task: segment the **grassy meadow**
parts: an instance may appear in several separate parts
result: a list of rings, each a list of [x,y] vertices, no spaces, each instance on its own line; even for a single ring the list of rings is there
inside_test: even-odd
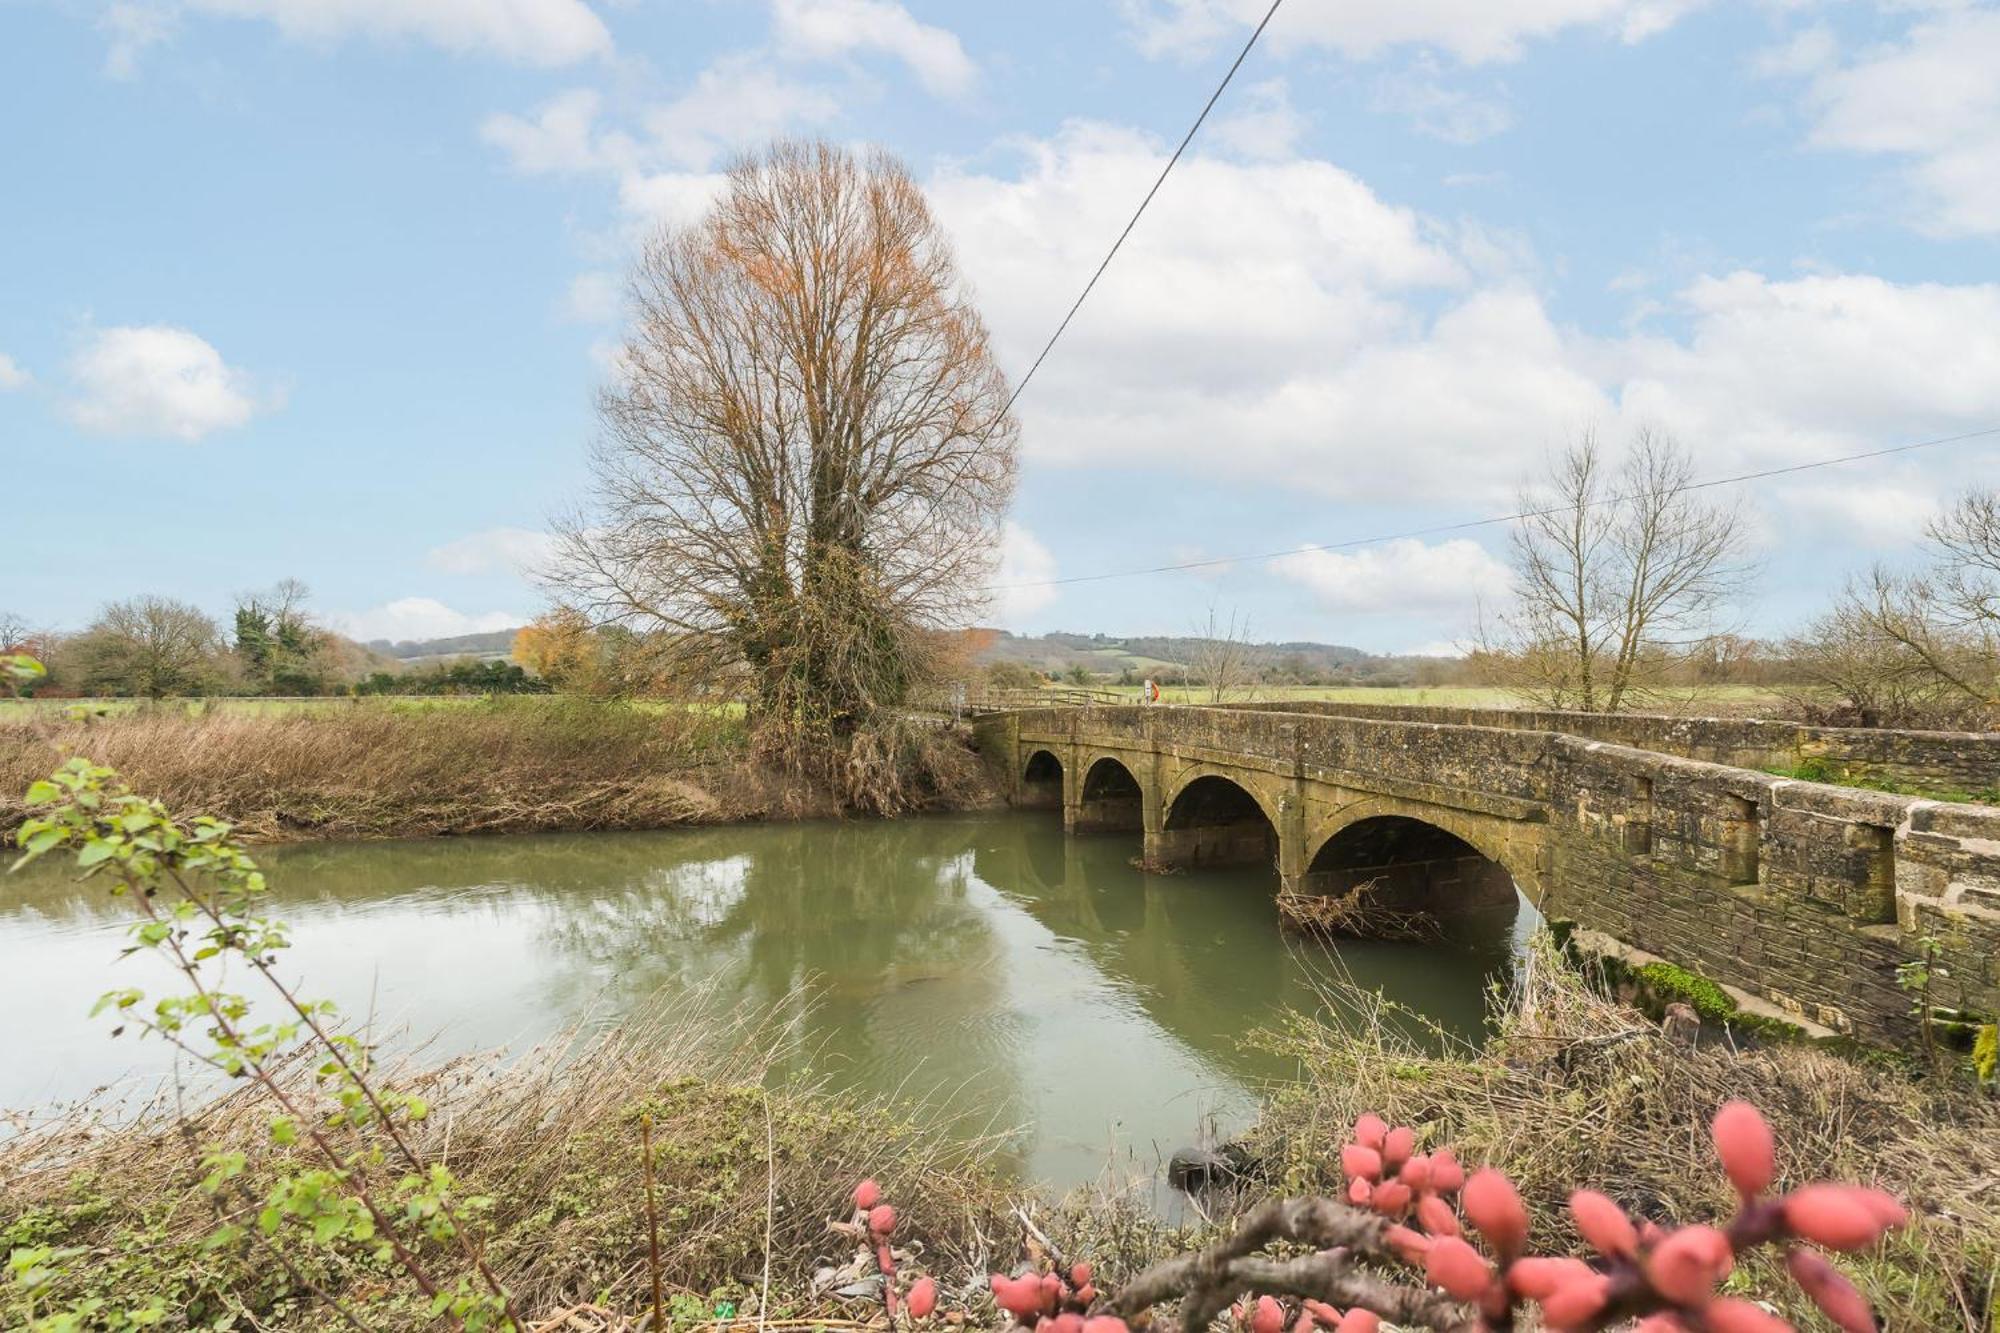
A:
[[[1231,692],[1230,702],[1311,702],[1470,708],[1514,708],[1530,706],[1516,692],[1502,687],[1452,685],[1399,687],[1349,686],[1259,686]],[[1655,706],[1658,711],[1692,712],[1734,716],[1770,715],[1782,701],[1771,689],[1753,684],[1679,687]],[[1162,679],[1160,683],[1162,704],[1205,704],[1211,701],[1208,689],[1201,686],[1188,687]],[[1090,688],[1138,699],[1141,686],[1105,685]]]

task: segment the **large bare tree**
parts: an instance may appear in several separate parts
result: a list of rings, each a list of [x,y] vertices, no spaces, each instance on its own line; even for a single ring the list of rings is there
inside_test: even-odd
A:
[[[630,281],[630,327],[616,374],[599,397],[602,436],[594,452],[595,506],[560,525],[559,583],[569,601],[598,618],[653,632],[687,680],[746,676],[752,716],[761,733],[784,742],[843,735],[876,709],[897,702],[922,675],[927,631],[963,624],[979,605],[979,585],[996,560],[998,529],[1014,485],[1017,430],[987,337],[921,189],[889,155],[856,156],[826,143],[786,142],[732,165],[718,203],[694,226],[663,229],[647,243]]]
[[[1745,527],[1740,508],[1710,502],[1693,490],[1693,464],[1688,452],[1663,431],[1642,427],[1619,466],[1608,464],[1596,433],[1588,431],[1552,461],[1543,484],[1522,492],[1523,518],[1510,539],[1516,602],[1501,616],[1495,633],[1482,634],[1482,658],[1500,679],[1546,707],[1616,712],[1636,706],[1656,693],[1666,679],[1708,645],[1719,615],[1746,584]]]
[[[106,605],[92,625],[64,645],[79,685],[89,692],[157,698],[203,692],[218,679],[223,642],[215,622],[196,606],[169,598],[148,595]]]

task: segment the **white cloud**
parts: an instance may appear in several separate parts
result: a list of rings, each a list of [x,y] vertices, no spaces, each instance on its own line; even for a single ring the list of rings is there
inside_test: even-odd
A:
[[[1908,547],[1922,540],[1927,522],[1941,509],[1940,497],[1930,490],[1904,485],[1829,482],[1794,486],[1777,494],[1776,501],[1795,521],[1787,522],[1778,539],[1805,540],[1810,546],[1858,545],[1877,550],[1894,550]]]
[[[1060,590],[1045,584],[1059,575],[1056,558],[1031,531],[1010,519],[1004,525],[999,562],[991,584],[995,589],[990,613],[1002,628],[1019,628],[1025,619],[1054,601]]]
[[[613,133],[600,134],[596,125],[603,98],[594,89],[582,88],[565,91],[541,105],[531,119],[507,113],[494,113],[481,125],[481,137],[505,152],[516,170],[529,174],[578,173],[633,166],[639,155],[638,147],[627,137]]]
[[[175,13],[161,3],[135,3],[130,0],[120,0],[106,8],[98,20],[97,27],[106,37],[108,42],[104,66],[105,75],[114,79],[125,80],[136,76],[140,58],[147,49],[168,39],[176,26]]]
[[[428,566],[443,573],[458,575],[472,575],[496,573],[531,574],[548,564],[556,550],[556,540],[550,533],[514,527],[501,527],[473,533],[429,550],[425,558]]]
[[[1304,549],[1274,561],[1274,572],[1307,588],[1324,608],[1335,612],[1457,615],[1469,619],[1479,604],[1506,598],[1512,583],[1507,566],[1471,539],[1454,539],[1431,545],[1415,539],[1400,539],[1352,551]]]
[[[1308,124],[1307,118],[1292,106],[1287,80],[1275,78],[1252,85],[1237,99],[1237,110],[1215,122],[1208,132],[1212,143],[1252,159],[1273,160],[1292,157]]]
[[[1403,45],[1446,50],[1465,64],[1516,59],[1527,42],[1575,27],[1595,28],[1634,43],[1660,32],[1706,0],[1426,0],[1397,0],[1377,3],[1323,3],[1299,5],[1280,11],[1267,36],[1276,47],[1319,46],[1356,58],[1369,58]],[[1149,55],[1171,54],[1185,57],[1206,53],[1221,40],[1240,41],[1244,30],[1259,20],[1269,7],[1263,0],[1123,0],[1142,49]]]
[[[33,376],[8,355],[0,352],[0,392],[18,390],[32,383]]]
[[[1504,102],[1449,85],[1429,62],[1419,62],[1414,68],[1379,78],[1371,103],[1376,111],[1401,116],[1409,120],[1420,133],[1457,145],[1468,146],[1506,131],[1513,123],[1513,114]]]
[[[155,326],[109,328],[96,333],[71,364],[76,393],[67,406],[68,415],[79,427],[96,433],[133,436],[166,436],[193,442],[214,431],[245,425],[260,407],[244,374],[226,365],[218,351],[198,335],[179,327]]]
[[[1908,159],[1907,177],[1923,208],[1910,218],[1921,230],[1943,234],[1989,234],[2000,232],[2000,43],[2000,9],[1989,7],[1946,7],[1914,24],[1901,42],[1868,50],[1846,65],[1828,65],[1833,58],[1825,42],[1773,58],[1772,67],[1783,73],[1818,68],[1807,89],[1807,104],[1816,118],[1810,141],[1817,146]]]
[[[619,210],[629,224],[686,223],[698,217],[718,193],[724,177],[713,168],[727,153],[746,150],[800,128],[824,125],[840,114],[840,99],[831,91],[785,74],[751,54],[724,55],[699,73],[679,96],[638,110],[633,131],[607,123],[602,95],[589,88],[572,89],[545,102],[529,116],[495,112],[481,124],[481,137],[504,152],[513,168],[526,174],[597,174],[615,180]]]
[[[210,14],[273,21],[288,38],[316,42],[333,42],[358,35],[381,40],[418,40],[452,52],[488,54],[522,64],[557,66],[611,53],[611,35],[597,14],[582,0],[185,0],[189,9]]]
[[[1601,347],[1600,373],[1615,383],[1626,416],[1665,423],[1732,472],[1763,463],[1783,463],[1990,425],[2000,418],[2000,285],[1897,284],[1874,276],[1825,274],[1780,281],[1750,271],[1700,279],[1681,291],[1676,302],[1692,323],[1686,340],[1634,337]]]
[[[917,21],[902,4],[887,0],[775,0],[774,30],[781,52],[794,58],[833,59],[864,50],[880,51],[902,61],[933,94],[959,96],[969,92],[977,80],[977,70],[956,35],[946,29]]]
[[[655,158],[686,169],[705,168],[729,151],[753,147],[798,126],[826,123],[840,112],[840,101],[830,90],[806,83],[752,55],[725,56],[704,69],[682,96],[649,110],[642,117]]]
[[[1424,499],[1477,512],[1503,510],[1546,450],[1592,422],[1614,441],[1642,422],[1664,424],[1694,449],[1703,475],[1726,475],[1987,426],[2000,419],[2000,285],[1899,284],[1866,275],[1725,273],[1645,295],[1676,319],[1673,337],[1642,331],[1599,338],[1557,324],[1531,282],[1536,263],[1479,233],[1390,206],[1353,177],[1324,162],[1237,163],[1198,154],[1185,160],[1018,405],[1026,454],[1037,463],[1112,468],[1133,465],[1367,501]],[[930,186],[1010,371],[1026,365],[1163,160],[1160,145],[1105,127],[1072,125],[1051,141],[1025,143],[1019,171],[947,169]],[[1871,473],[1861,468],[1836,483],[1866,486]]]
[[[592,270],[576,275],[567,288],[562,306],[565,317],[577,323],[590,324],[605,324],[616,320],[621,307],[622,289],[618,275],[604,270]]]
[[[461,612],[431,598],[408,596],[365,611],[333,614],[327,618],[336,631],[356,640],[418,640],[497,631],[524,625],[528,618],[513,612],[497,611],[477,614]]]

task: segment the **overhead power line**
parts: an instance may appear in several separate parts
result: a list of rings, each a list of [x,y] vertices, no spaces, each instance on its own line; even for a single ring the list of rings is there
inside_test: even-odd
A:
[[[1371,536],[1295,546],[1282,550],[1202,559],[1130,569],[989,586],[983,591],[998,592],[1096,582],[1238,564],[1265,562],[1303,553],[1338,551],[1392,541],[1453,533],[1576,511],[1641,498],[1655,493],[1638,492],[1604,497],[1581,505],[1563,505]],[[2000,435],[2000,424],[1988,428],[1896,446],[1695,482],[1656,493],[1663,496],[1726,486],[1991,437]]]
[[[1127,223],[1029,368],[1014,388],[1000,414],[1004,418],[1069,325],[1144,213],[1284,1],[1274,0],[1259,22]]]

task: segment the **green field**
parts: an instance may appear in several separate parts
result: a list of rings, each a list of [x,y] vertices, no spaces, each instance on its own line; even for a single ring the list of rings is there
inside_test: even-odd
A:
[[[1261,686],[1232,692],[1229,702],[1339,702],[1386,705],[1482,708],[1528,707],[1521,697],[1504,688],[1479,686],[1385,687],[1351,686]],[[1779,701],[1773,691],[1761,686],[1727,685],[1684,688],[1656,705],[1664,711],[1696,707],[1739,716],[1770,712]],[[1189,688],[1161,682],[1161,703],[1209,703],[1209,693],[1203,686]],[[1094,685],[1093,692],[1119,694],[1137,700],[1140,686]]]

